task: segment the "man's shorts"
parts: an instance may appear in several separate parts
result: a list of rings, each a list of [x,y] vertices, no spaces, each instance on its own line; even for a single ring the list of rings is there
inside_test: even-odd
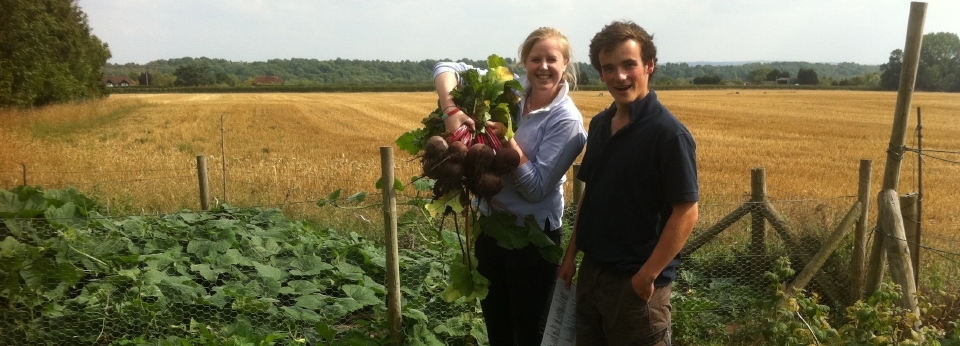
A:
[[[585,258],[580,268],[577,285],[576,344],[581,345],[601,346],[606,345],[633,345],[670,346],[671,307],[670,302],[671,286],[656,288],[650,301],[643,301],[632,288],[631,281],[632,273],[619,273],[604,270]]]

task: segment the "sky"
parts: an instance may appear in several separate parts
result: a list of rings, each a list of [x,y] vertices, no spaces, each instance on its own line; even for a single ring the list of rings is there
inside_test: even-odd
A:
[[[885,64],[894,49],[904,49],[911,2],[907,0],[498,0],[469,1],[404,0],[78,0],[81,10],[87,14],[92,33],[108,44],[113,57],[107,62],[144,64],[153,60],[189,57],[203,57],[247,62],[297,58],[325,60],[342,59],[397,61],[484,59],[491,54],[516,58],[518,47],[530,32],[542,26],[556,27],[569,38],[576,61],[588,62],[589,39],[606,24],[619,19],[636,22],[654,36],[660,63],[701,62],[798,61],[830,63],[849,62],[871,65]],[[960,0],[928,0],[923,33],[946,32],[960,34]]]

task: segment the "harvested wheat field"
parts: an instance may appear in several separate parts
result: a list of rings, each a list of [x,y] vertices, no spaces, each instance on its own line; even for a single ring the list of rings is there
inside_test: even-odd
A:
[[[437,104],[433,93],[275,93],[267,94],[194,94],[114,95],[105,100],[20,111],[0,110],[0,139],[5,145],[0,157],[0,187],[8,189],[24,183],[52,188],[74,186],[119,213],[160,213],[199,207],[196,155],[206,155],[213,203],[282,208],[294,217],[319,218],[315,202],[342,188],[344,197],[359,191],[371,192],[367,201],[377,201],[375,183],[380,174],[380,146],[390,146],[401,133],[421,127],[419,121]],[[751,168],[765,167],[769,197],[774,201],[801,201],[805,211],[792,218],[831,229],[856,198],[860,159],[873,160],[873,197],[879,193],[897,94],[888,92],[751,90],[659,91],[660,100],[686,124],[697,140],[703,205],[716,205],[701,220],[717,219],[749,198]],[[907,147],[916,148],[916,108],[923,110],[923,148],[940,150],[924,161],[923,225],[925,240],[956,244],[960,221],[960,111],[960,98],[956,94],[916,93],[908,128]],[[588,124],[590,118],[612,101],[602,93],[581,91],[572,93]],[[917,154],[911,152],[904,156],[899,193],[917,192]],[[339,212],[331,224],[359,224],[378,221],[376,209]],[[406,182],[418,173],[416,164],[407,153],[396,151],[397,177]],[[414,189],[405,189],[400,196],[414,196]],[[783,208],[789,210],[793,204],[783,202]]]

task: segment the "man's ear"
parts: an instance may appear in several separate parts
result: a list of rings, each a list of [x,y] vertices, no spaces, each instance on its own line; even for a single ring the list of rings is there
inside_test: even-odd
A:
[[[656,68],[654,63],[653,63],[646,65],[646,74],[651,74],[655,71],[655,67]]]

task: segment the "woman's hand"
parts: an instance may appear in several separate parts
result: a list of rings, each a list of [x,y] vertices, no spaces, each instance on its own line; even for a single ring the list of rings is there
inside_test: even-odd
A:
[[[491,135],[501,141],[501,143],[506,142],[505,136],[506,132],[506,127],[503,123],[496,121],[486,121],[486,128],[491,131]]]

